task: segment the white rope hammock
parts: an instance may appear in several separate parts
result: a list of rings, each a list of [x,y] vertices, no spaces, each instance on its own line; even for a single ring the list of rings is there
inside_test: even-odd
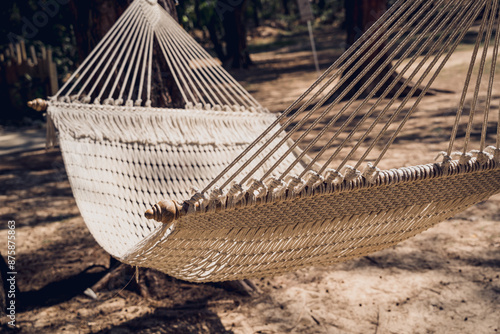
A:
[[[193,188],[200,188],[212,179],[264,130],[277,119],[278,115],[269,113],[208,54],[156,1],[135,0],[88,57],[58,92],[49,102],[48,116],[59,131],[59,140],[69,179],[79,209],[89,229],[99,244],[113,256],[123,261],[126,253],[162,225],[146,220],[143,212],[160,198],[182,199],[191,195]],[[164,87],[170,95],[179,94],[186,104],[183,108],[176,108],[167,97],[153,102],[156,75],[171,77],[178,83],[175,87]],[[267,164],[267,168],[287,150],[287,145]],[[155,72],[154,64],[166,65]],[[295,158],[301,151],[296,149]]]
[[[303,94],[279,116],[269,114],[189,37],[157,4],[144,0],[136,0],[75,74],[50,102],[49,113],[59,131],[62,151],[77,203],[90,230],[100,244],[112,255],[129,264],[155,268],[178,278],[195,281],[229,280],[272,275],[311,265],[326,265],[389,247],[412,236],[500,191],[500,124],[497,131],[495,146],[488,146],[488,124],[492,118],[495,76],[500,40],[499,5],[497,0],[399,0]],[[439,163],[381,171],[378,165],[414,113],[437,77],[474,23],[481,20],[450,137],[450,144]],[[186,109],[152,108],[154,44],[158,46],[186,104]],[[473,131],[478,112],[483,112],[480,139],[476,150],[472,149]],[[460,124],[466,124],[463,146],[455,153]],[[148,206],[162,198],[174,199],[154,205],[145,215],[162,223],[140,217]],[[183,202],[192,186],[202,189]],[[467,118],[462,116],[470,94],[470,111]],[[485,91],[484,104],[479,103],[480,94]],[[352,94],[356,84],[361,88]],[[489,80],[483,84],[485,72]]]

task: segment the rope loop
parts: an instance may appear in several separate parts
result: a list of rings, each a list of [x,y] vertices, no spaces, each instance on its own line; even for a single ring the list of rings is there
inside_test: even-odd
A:
[[[460,165],[464,165],[469,163],[473,157],[473,153],[477,153],[473,151],[472,151],[468,153],[460,153],[459,163]]]
[[[441,156],[443,159],[441,163],[441,168],[443,169],[447,169],[449,166],[452,160],[452,156],[459,154],[458,155],[462,154],[459,152],[455,152],[450,155],[447,154],[447,152],[442,151],[440,152],[439,152],[435,159],[436,160],[438,160]]]
[[[270,177],[267,183],[268,190],[272,191],[273,190],[279,187],[287,186],[286,185],[286,183],[282,180],[275,177]]]
[[[344,178],[343,174],[338,171],[334,169],[327,169],[326,172],[325,182],[329,184],[336,184],[341,183],[344,179]]]
[[[312,187],[316,186],[319,183],[323,183],[325,179],[324,178],[323,176],[312,170],[309,170],[306,174],[305,178],[306,182],[306,185]]]
[[[106,98],[103,103],[105,105],[114,105],[114,99],[112,98]]]
[[[235,182],[236,183],[233,183],[228,191],[227,196],[230,197],[234,197],[236,194],[241,193],[244,191],[242,186],[239,184]]]
[[[305,181],[301,178],[296,175],[288,175],[285,180],[288,184],[288,188],[294,193],[298,193],[302,190],[305,185]]]
[[[477,152],[477,161],[482,165],[484,165],[488,163],[488,161],[492,159],[493,157],[492,155],[486,152],[482,151],[483,152],[479,151],[481,152]]]
[[[346,166],[344,172],[344,176],[345,180],[350,181],[352,181],[356,179],[362,175],[361,171],[358,170],[351,166],[347,165]]]
[[[198,193],[193,194],[191,198],[187,201],[191,204],[194,204],[199,202],[203,200],[204,199],[204,195],[202,193],[196,192]]]
[[[493,146],[489,146],[485,148],[486,153],[487,152],[491,152],[492,155],[493,153],[493,158],[496,163],[500,163],[500,148],[497,148]]]
[[[253,178],[249,180],[247,184],[251,184],[247,190],[248,194],[249,193],[256,198],[258,198],[262,197],[267,193],[268,189],[268,187],[261,181],[257,179]]]
[[[224,195],[222,190],[217,186],[215,186],[211,192],[209,196],[210,200],[213,201],[220,199],[223,195]]]
[[[270,193],[274,196],[281,196],[287,188],[287,183],[282,180],[275,177],[272,177],[267,180],[268,193]]]
[[[362,174],[369,183],[374,183],[377,178],[379,175],[381,170],[370,162],[368,162],[366,167]]]

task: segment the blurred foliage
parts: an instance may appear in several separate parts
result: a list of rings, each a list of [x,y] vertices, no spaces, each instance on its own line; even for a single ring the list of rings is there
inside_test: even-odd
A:
[[[57,66],[59,82],[62,82],[67,74],[74,70],[77,57],[72,24],[70,20],[68,0],[25,0],[21,1],[3,0],[0,15],[0,53],[5,53],[11,44],[24,40],[27,47],[34,46],[36,51],[40,52],[42,45],[51,48],[53,52],[53,59]],[[44,86],[39,84],[35,78],[25,75],[12,87],[2,87],[2,91],[8,90],[12,102],[10,106],[6,106],[0,116],[0,123],[10,125],[22,125],[29,124],[31,119],[40,119],[41,115],[26,107],[26,101],[38,97],[44,98],[50,93],[45,91]]]
[[[16,42],[20,39],[25,40],[27,47],[34,45],[38,51],[41,45],[52,48],[54,60],[57,66],[59,84],[76,68],[78,57],[73,24],[69,6],[70,0],[25,0],[21,1],[3,0],[0,15],[0,53],[4,53],[10,43]],[[217,56],[223,60],[224,54],[224,28],[222,23],[221,0],[180,0],[177,9],[179,20],[185,29],[192,32],[194,36],[214,49]],[[301,24],[296,0],[246,0],[244,23],[249,31],[258,26],[269,25],[287,31],[300,30]],[[24,107],[26,100],[36,97],[44,97],[49,94],[41,89],[37,89],[37,84],[28,76],[16,85],[15,94],[17,100],[16,105],[10,107],[16,109],[16,121],[34,115]],[[331,24],[343,22],[343,0],[312,0],[312,8],[316,18],[315,24]],[[12,118],[12,113],[4,113],[0,116],[0,120],[7,118]],[[236,4],[237,0],[228,3]]]
[[[77,57],[71,17],[67,4],[69,0],[26,0],[22,1],[4,0],[2,2],[3,9],[0,13],[0,19],[2,23],[0,26],[0,52],[4,52],[8,47],[9,43],[16,42],[21,39],[25,40],[27,47],[34,45],[36,50],[40,50],[40,46],[44,45],[52,48],[59,75],[62,80],[66,74],[74,69]]]
[[[261,24],[265,25],[268,21],[280,21],[287,29],[291,29],[299,23],[300,17],[296,0],[250,0],[246,8],[246,22],[248,28],[253,28]],[[217,8],[218,4],[217,0],[182,0],[177,7],[180,20],[186,30],[191,30],[197,28],[205,29],[210,23],[215,16],[218,25],[221,26],[220,12],[221,8]],[[316,24],[330,24],[343,19],[342,15],[344,0],[315,0],[311,2],[313,12],[316,18]]]

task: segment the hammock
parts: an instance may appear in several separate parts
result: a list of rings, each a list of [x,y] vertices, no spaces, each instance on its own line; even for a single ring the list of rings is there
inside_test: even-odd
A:
[[[60,143],[73,192],[85,222],[100,245],[113,256],[128,264],[155,268],[178,278],[193,281],[220,281],[273,275],[312,265],[326,265],[367,254],[396,244],[500,191],[500,127],[497,134],[496,147],[486,145],[500,38],[500,27],[496,20],[499,5],[497,0],[399,0],[303,94],[279,116],[267,112],[153,1],[136,0],[56,96],[50,100],[48,114],[59,131]],[[447,150],[442,153],[442,162],[382,171],[377,167],[467,32],[482,14],[481,22]],[[186,104],[185,109],[158,108],[151,100],[155,74],[152,60],[160,49],[169,74],[177,81],[175,89],[169,88],[169,95],[180,94]],[[454,151],[469,91],[473,88],[463,145],[458,153]],[[479,150],[470,150],[475,113],[483,112]],[[483,73],[489,70],[485,103],[479,103]],[[357,83],[361,87],[345,102],[341,102]],[[321,126],[319,131],[309,143],[306,136]],[[143,214],[153,203],[162,198],[170,198],[156,205]],[[372,140],[365,150],[359,150],[363,142]],[[192,186],[202,189],[189,197]],[[301,135],[298,131],[309,121],[309,125]],[[320,152],[312,152],[316,144],[321,144]],[[383,150],[375,152],[383,140]],[[368,90],[362,101],[357,99]]]
[[[225,71],[156,1],[135,0],[92,52],[48,104],[49,125],[53,122],[59,133],[59,141],[70,183],[79,209],[90,231],[98,242],[108,253],[124,262],[128,251],[162,225],[146,220],[143,212],[160,198],[181,199],[191,195],[191,188],[200,188],[212,179],[264,130],[277,119],[277,115],[266,110]],[[171,95],[157,94],[164,100],[152,101],[158,83],[157,76],[170,76],[175,79],[176,87],[160,87]],[[185,108],[173,108],[169,96],[179,94],[185,103]],[[159,63],[164,67],[154,68]]]

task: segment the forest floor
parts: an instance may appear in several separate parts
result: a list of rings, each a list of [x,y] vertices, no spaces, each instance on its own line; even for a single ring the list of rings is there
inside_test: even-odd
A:
[[[82,293],[102,276],[103,269],[109,265],[109,257],[96,243],[86,228],[72,195],[59,151],[32,150],[0,156],[0,245],[4,247],[7,236],[6,222],[12,218],[16,220],[18,285],[21,292],[18,296],[17,332],[24,333],[498,333],[500,329],[500,195],[495,196],[401,244],[369,256],[326,267],[311,267],[275,277],[252,280],[262,292],[254,296],[244,296],[215,284],[194,284],[153,274],[147,283],[155,298],[143,298],[135,291],[132,271],[125,273],[105,288],[97,291],[98,299],[93,299]],[[409,130],[395,143],[381,167],[393,167],[432,162],[436,155],[447,147],[447,132],[453,124],[453,111],[460,96],[456,75],[467,68],[468,47],[463,46],[436,82],[435,87],[453,91],[425,97],[418,112],[408,125]],[[272,111],[282,111],[317,78],[306,38],[300,38],[301,43],[278,47],[270,51],[251,54],[256,66],[247,71],[234,73],[261,103]],[[317,35],[320,63],[323,70],[340,55],[344,36],[321,31]],[[8,332],[4,317],[1,321],[0,332]],[[498,103],[492,109],[498,113]]]

